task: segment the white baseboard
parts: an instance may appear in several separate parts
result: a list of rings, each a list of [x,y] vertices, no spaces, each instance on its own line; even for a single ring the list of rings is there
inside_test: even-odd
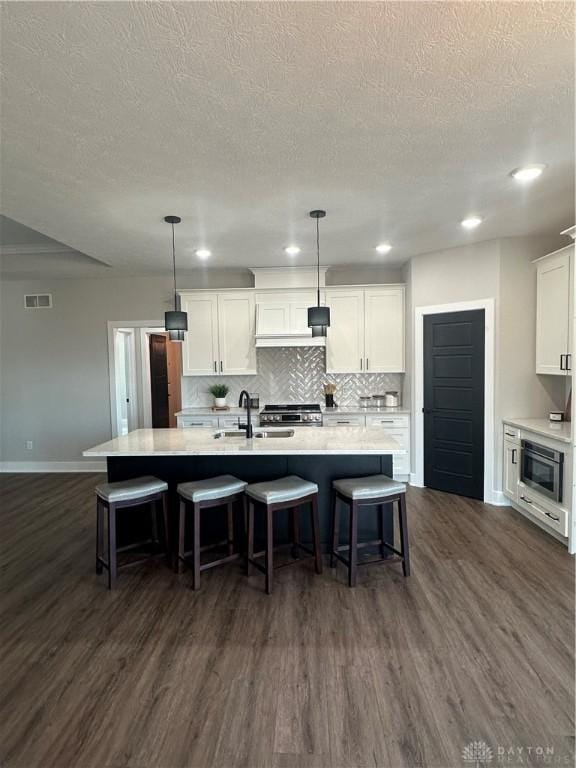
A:
[[[411,472],[409,482],[411,486],[423,488],[425,486],[418,481],[418,477],[416,473]]]
[[[492,491],[491,499],[487,499],[485,502],[496,506],[511,506],[510,500],[505,496],[503,492],[499,491]]]
[[[5,473],[63,473],[86,472],[106,472],[106,461],[64,461],[60,462],[54,461],[35,462],[21,461],[11,462],[0,462],[0,472]]]

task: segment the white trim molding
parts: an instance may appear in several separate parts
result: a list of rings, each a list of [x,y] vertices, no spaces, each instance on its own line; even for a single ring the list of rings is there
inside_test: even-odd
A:
[[[414,486],[424,487],[424,426],[423,413],[424,367],[424,339],[423,335],[424,319],[426,315],[477,310],[485,310],[485,393],[484,440],[484,501],[488,503],[501,504],[500,494],[495,491],[494,478],[494,468],[495,442],[494,433],[495,411],[495,311],[493,298],[486,299],[438,305],[416,307],[414,319],[414,383],[413,408],[415,447],[414,455],[415,459]]]
[[[5,473],[82,473],[80,472],[94,473],[106,472],[106,461],[97,461],[48,461],[42,462],[14,461],[0,462],[0,472]]]

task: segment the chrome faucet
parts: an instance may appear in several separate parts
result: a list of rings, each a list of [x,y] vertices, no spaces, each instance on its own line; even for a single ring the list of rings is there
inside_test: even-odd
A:
[[[239,419],[239,429],[245,429],[246,433],[246,438],[249,439],[253,438],[253,429],[251,419],[251,402],[249,393],[245,390],[240,391],[238,407],[243,407],[245,403],[247,413],[246,416],[246,424],[241,424]]]

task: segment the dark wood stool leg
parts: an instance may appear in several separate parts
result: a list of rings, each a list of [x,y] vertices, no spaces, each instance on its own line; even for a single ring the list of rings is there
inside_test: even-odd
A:
[[[299,527],[300,509],[299,505],[290,510],[291,519],[292,525],[292,538],[293,542],[292,551],[292,557],[296,559],[300,558],[300,551],[298,546],[297,546],[300,542]]]
[[[384,542],[385,544],[384,533],[384,525],[385,511],[388,506],[384,504],[380,504],[377,509],[378,519],[378,535],[380,542],[380,554],[383,559],[385,556],[385,549]]]
[[[167,494],[165,491],[162,495],[161,502],[164,533],[164,544],[166,555],[167,564],[170,566],[172,562],[172,551],[170,529],[168,511]]]
[[[186,519],[186,514],[187,508],[186,501],[180,497],[179,504],[178,535],[178,547],[174,564],[174,569],[177,573],[181,573],[184,565],[185,543]]]
[[[356,501],[350,500],[350,506],[349,529],[349,572],[348,577],[349,586],[353,588],[356,584],[357,570],[357,557],[358,511],[358,506]]]
[[[245,504],[247,504],[247,550],[246,571],[246,575],[250,577],[252,568],[251,563],[254,553],[254,506],[253,501],[245,499]]]
[[[266,539],[265,562],[265,570],[266,568],[265,579],[266,593],[271,595],[273,584],[273,513],[269,505],[266,505]]]
[[[401,545],[403,573],[405,577],[410,576],[409,544],[408,537],[408,530],[406,504],[406,499],[405,494],[401,494],[398,500],[399,521]]]
[[[193,558],[193,589],[198,590],[200,586],[200,505],[194,502],[193,507]]]
[[[99,497],[96,498],[97,516],[96,549],[96,574],[102,574],[103,570],[103,566],[101,560],[103,556],[104,540],[104,531],[103,508]]]
[[[109,589],[113,588],[115,584],[117,576],[117,555],[116,532],[116,508],[114,504],[110,503],[108,506],[108,585]]]
[[[227,503],[227,528],[228,532],[227,537],[227,550],[229,556],[233,555],[234,551],[234,536],[233,513],[233,502],[229,501]]]
[[[334,488],[332,491],[332,549],[330,559],[330,567],[335,569],[337,562],[334,553],[338,551],[340,536],[340,517],[339,502]]]
[[[151,528],[152,547],[152,551],[158,551],[160,542],[159,543],[158,522],[158,501],[153,501],[149,503],[150,508]]]
[[[312,499],[311,504],[311,518],[312,522],[313,544],[315,563],[315,570],[317,574],[321,574],[323,569],[322,557],[320,539],[319,519],[318,510],[318,498],[316,494]]]

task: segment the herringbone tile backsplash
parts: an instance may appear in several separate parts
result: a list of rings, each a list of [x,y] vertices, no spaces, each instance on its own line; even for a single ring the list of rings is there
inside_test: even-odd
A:
[[[182,406],[187,407],[212,405],[212,397],[207,390],[213,383],[227,383],[231,389],[228,398],[229,405],[236,405],[240,390],[259,393],[261,406],[267,403],[324,402],[323,383],[332,382],[337,386],[335,401],[341,406],[356,406],[361,395],[381,394],[386,391],[395,390],[402,394],[403,374],[366,373],[362,374],[326,374],[325,369],[325,349],[318,347],[303,347],[299,348],[265,348],[257,350],[258,374],[253,376],[183,377]]]

